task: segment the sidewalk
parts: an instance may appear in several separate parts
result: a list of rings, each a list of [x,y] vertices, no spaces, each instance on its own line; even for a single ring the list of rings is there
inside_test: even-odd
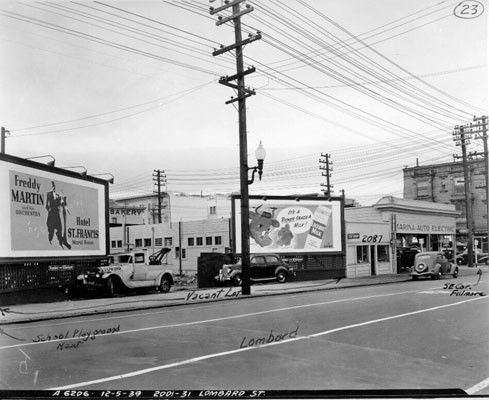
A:
[[[364,286],[411,281],[411,277],[406,273],[392,274],[361,278],[344,278],[340,280],[324,280],[278,283],[255,284],[251,286],[251,295],[245,297],[241,295],[241,288],[228,286],[204,289],[199,289],[196,285],[184,286],[173,286],[169,293],[152,293],[112,298],[103,297],[97,298],[48,303],[25,304],[0,307],[0,325],[73,317],[85,315],[93,315],[116,312],[148,309],[187,304],[203,303],[217,301],[233,300],[244,298],[275,295],[287,293],[296,293]],[[460,265],[457,281],[468,276],[472,276],[471,282],[477,283],[477,273],[479,269],[485,274],[489,273],[489,266],[470,268]]]

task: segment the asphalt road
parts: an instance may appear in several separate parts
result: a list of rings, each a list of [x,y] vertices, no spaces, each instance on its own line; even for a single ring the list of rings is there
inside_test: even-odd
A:
[[[489,296],[458,296],[444,286],[451,283],[470,284],[469,291],[489,293],[488,277],[484,276],[476,287],[476,276],[456,279],[430,280],[334,290],[253,298],[203,304],[191,304],[182,306],[5,326],[0,334],[0,389],[149,389],[153,390],[262,389],[299,390],[322,389],[415,389],[460,388],[471,394],[489,394]]]

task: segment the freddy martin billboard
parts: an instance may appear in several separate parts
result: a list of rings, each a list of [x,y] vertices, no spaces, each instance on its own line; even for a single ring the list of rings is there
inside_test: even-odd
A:
[[[341,205],[340,201],[313,200],[305,199],[296,202],[293,198],[283,199],[274,199],[250,198],[250,218],[249,222],[250,240],[250,253],[263,253],[267,252],[280,253],[327,252],[337,252],[342,251],[342,236]],[[241,216],[240,201],[236,197],[234,222],[236,242],[236,252],[241,252]]]
[[[105,194],[103,185],[14,164],[5,170],[2,165],[0,176],[2,187],[9,187],[0,198],[2,221],[10,221],[10,230],[5,224],[0,245],[0,256],[13,257],[31,257],[104,255],[106,243],[105,224]]]

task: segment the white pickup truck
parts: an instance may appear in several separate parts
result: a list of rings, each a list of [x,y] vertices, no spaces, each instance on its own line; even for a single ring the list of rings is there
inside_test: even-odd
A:
[[[114,260],[106,266],[102,266],[92,270],[86,271],[82,274],[78,276],[78,283],[84,290],[97,289],[105,290],[111,298],[125,290],[131,289],[148,288],[154,288],[163,293],[168,293],[174,282],[171,270],[165,262],[171,249],[167,248],[163,248],[149,257],[145,251],[121,253],[109,256],[109,258]]]

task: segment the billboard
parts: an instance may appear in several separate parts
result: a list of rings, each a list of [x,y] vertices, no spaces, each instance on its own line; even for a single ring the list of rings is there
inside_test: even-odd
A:
[[[249,202],[250,214],[249,226],[250,236],[250,253],[306,253],[311,252],[318,253],[339,252],[343,251],[343,242],[342,203],[341,199],[309,198],[274,197],[265,197],[250,196]],[[241,253],[241,204],[238,196],[233,201],[233,218],[236,252]]]
[[[107,184],[98,180],[91,181],[66,174],[61,169],[47,168],[42,163],[38,169],[35,163],[19,163],[4,161],[5,155],[0,160],[0,220],[4,223],[0,235],[0,258],[21,257],[49,257],[102,256],[106,254],[107,248],[106,211],[106,196]]]

